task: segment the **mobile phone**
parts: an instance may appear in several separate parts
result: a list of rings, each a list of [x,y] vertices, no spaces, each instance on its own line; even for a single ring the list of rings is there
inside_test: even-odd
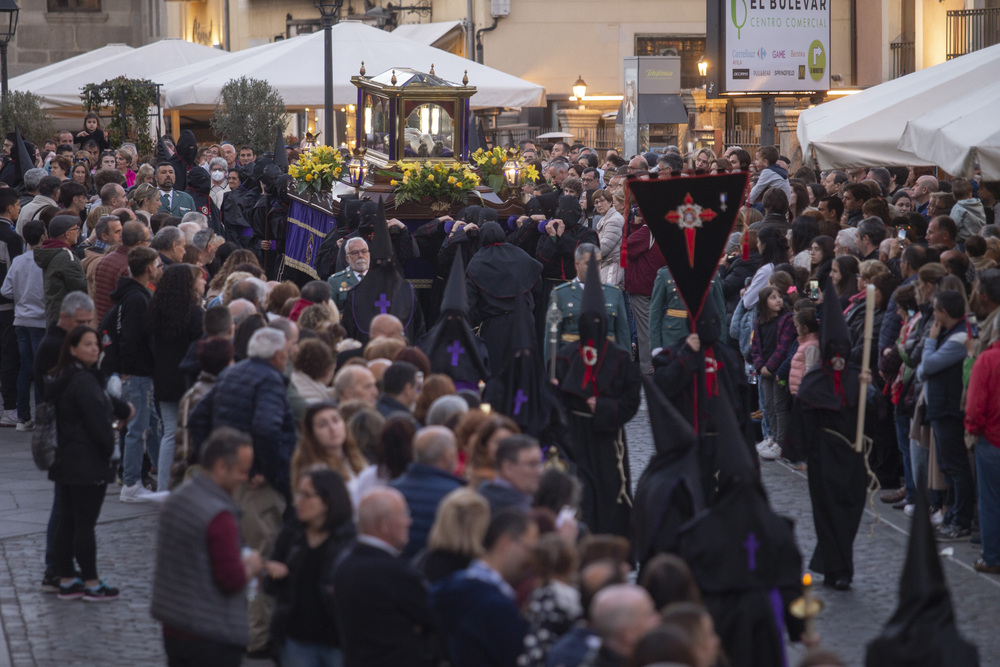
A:
[[[818,300],[819,296],[819,285],[818,280],[809,280],[809,300]]]
[[[564,506],[559,513],[556,520],[556,527],[559,528],[566,524],[567,522],[575,519],[576,515],[576,509],[570,506]]]
[[[900,228],[897,234],[898,239],[901,241],[905,240],[907,235],[907,231],[908,230]]]
[[[967,329],[967,333],[971,338],[975,339],[979,339],[979,330],[977,318],[974,314],[969,314],[966,319]]]

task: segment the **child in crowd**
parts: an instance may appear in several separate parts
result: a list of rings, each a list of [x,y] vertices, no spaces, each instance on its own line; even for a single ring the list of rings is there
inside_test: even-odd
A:
[[[789,394],[778,382],[776,373],[786,358],[796,333],[792,315],[780,289],[769,284],[760,291],[757,307],[757,321],[754,327],[753,339],[751,347],[751,362],[760,379],[762,396],[764,400],[764,414],[768,422],[770,436],[760,443],[757,448],[762,459],[775,460],[781,456],[781,444],[784,440],[789,408]]]

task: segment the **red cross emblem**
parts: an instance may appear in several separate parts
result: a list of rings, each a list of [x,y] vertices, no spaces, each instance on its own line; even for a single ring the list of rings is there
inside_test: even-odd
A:
[[[676,209],[666,214],[665,218],[668,222],[679,225],[684,231],[685,235],[690,266],[693,267],[694,261],[696,230],[701,227],[703,222],[710,221],[717,215],[715,211],[709,208],[704,208],[694,203],[692,196],[688,192],[684,199],[684,203]]]

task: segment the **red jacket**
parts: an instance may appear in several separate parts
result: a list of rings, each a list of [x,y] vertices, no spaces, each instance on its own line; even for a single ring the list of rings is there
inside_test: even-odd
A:
[[[117,286],[120,278],[130,276],[127,260],[128,247],[121,245],[112,252],[100,259],[95,269],[94,280],[95,322],[99,324],[107,312],[114,305],[110,296]]]
[[[667,264],[653,238],[649,227],[645,224],[628,235],[625,248],[628,261],[621,262],[625,266],[624,285],[625,291],[629,294],[644,296],[651,296],[657,272]]]
[[[979,437],[983,437],[993,445],[1000,447],[1000,341],[996,341],[976,359],[971,372],[966,399],[965,427],[968,432]]]

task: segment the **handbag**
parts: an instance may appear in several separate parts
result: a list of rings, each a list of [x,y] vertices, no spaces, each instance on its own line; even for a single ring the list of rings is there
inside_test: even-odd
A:
[[[41,402],[36,405],[36,409],[31,443],[33,459],[39,470],[49,470],[55,460],[57,444],[57,436],[56,411],[54,403],[48,402]]]

